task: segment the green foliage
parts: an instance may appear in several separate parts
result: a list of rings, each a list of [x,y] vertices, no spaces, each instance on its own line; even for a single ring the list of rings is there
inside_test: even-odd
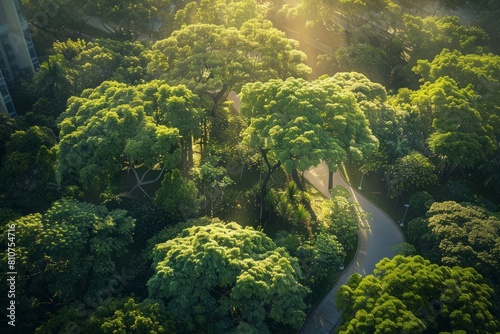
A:
[[[148,258],[150,257],[156,245],[167,241],[175,238],[179,236],[183,230],[196,226],[202,226],[211,225],[213,218],[205,217],[194,218],[187,221],[182,221],[174,225],[165,227],[153,236],[147,241],[147,246],[144,252]]]
[[[475,93],[481,97],[475,101],[475,107],[479,111],[484,122],[485,129],[489,133],[494,133],[498,138],[500,135],[500,120],[499,111],[500,99],[497,93],[500,83],[500,56],[492,54],[463,54],[457,50],[450,51],[445,49],[431,61],[423,60],[418,61],[418,65],[413,70],[422,76],[421,82],[435,82],[442,77],[447,76],[453,79],[459,88],[465,88],[472,84]]]
[[[311,25],[318,22],[323,22],[327,27],[335,23],[334,17],[332,17],[331,12],[336,11],[340,11],[347,21],[349,30],[354,30],[362,26],[364,22],[362,18],[367,17],[374,19],[374,15],[386,9],[391,5],[391,1],[385,0],[324,0],[318,1],[308,0],[304,0],[290,8],[287,4],[285,7],[291,13],[288,15],[304,17],[307,21],[307,24]]]
[[[187,228],[177,237],[167,242],[157,244],[153,252],[153,259],[156,272],[148,283],[149,297],[163,299],[183,327],[186,332],[225,332],[244,329],[269,333],[269,324],[274,323],[296,329],[300,327],[305,319],[303,299],[309,291],[297,282],[300,277],[300,270],[296,261],[283,248],[279,248],[264,234],[248,228],[244,229],[235,223],[224,223],[215,219],[210,225]]]
[[[64,57],[60,54],[56,54],[49,57],[48,60],[42,63],[39,70],[35,74],[32,80],[33,87],[36,91],[37,96],[39,97],[38,104],[42,103],[42,99],[46,99],[46,103],[55,108],[51,109],[47,108],[45,115],[55,119],[65,110],[67,99],[72,95],[73,91],[72,83],[68,78],[67,72],[68,70],[66,66],[64,66]]]
[[[427,330],[434,332],[457,332],[492,333],[499,330],[499,322],[491,315],[492,304],[490,300],[494,291],[483,282],[481,276],[473,268],[447,267],[433,264],[419,256],[405,257],[399,255],[391,260],[385,258],[376,265],[375,273],[362,278],[360,274],[353,274],[346,285],[341,286],[337,293],[337,305],[344,313],[345,322],[340,328],[339,333],[380,332],[391,332],[417,333]]]
[[[113,299],[110,303],[99,306],[91,316],[89,320],[89,326],[94,332],[114,334],[117,333],[135,333],[139,334],[146,333],[171,333],[175,332],[174,322],[166,316],[164,307],[162,307],[162,303],[147,300],[142,302],[135,301],[134,298]]]
[[[188,3],[184,8],[177,11],[175,15],[175,24],[177,28],[193,24],[207,24],[222,25],[228,27],[234,27],[238,29],[246,22],[252,19],[263,19],[265,15],[265,9],[263,5],[253,0],[237,0],[233,1],[217,0],[200,0],[202,1]]]
[[[318,219],[322,222],[323,228],[330,234],[335,236],[346,250],[354,250],[357,248],[358,240],[358,231],[360,224],[360,219],[364,219],[362,212],[356,203],[350,200],[348,193],[344,194],[337,192],[332,194],[332,198],[329,200],[325,200],[322,204],[322,212]]]
[[[427,82],[418,90],[414,92],[403,90],[399,92],[399,100],[408,112],[407,123],[407,131],[410,135],[409,139],[412,146],[423,151],[428,149],[439,157],[442,162],[441,175],[441,181],[446,182],[457,166],[470,167],[475,166],[495,150],[496,139],[490,130],[489,132],[488,119],[483,118],[480,112],[476,109],[478,97],[470,85],[461,89],[454,80],[448,77],[441,77],[434,82]]]
[[[367,77],[362,74],[354,72],[338,72],[333,77],[334,81],[345,90],[352,92],[355,96],[360,108],[369,122],[369,126],[373,133],[380,143],[378,152],[361,162],[370,170],[385,170],[387,164],[393,164],[397,158],[400,158],[409,153],[409,147],[403,127],[404,125],[404,119],[401,114],[389,102],[386,90],[381,84],[370,81]]]
[[[54,181],[54,175],[55,155],[52,149],[56,143],[56,139],[51,129],[44,127],[34,126],[24,130],[15,131],[5,145],[5,153],[2,158],[2,163],[0,166],[0,184],[2,187],[2,192],[7,196],[6,200],[10,201],[10,205],[17,207],[25,211],[32,212],[38,210],[43,210],[50,204],[50,200],[56,196],[47,192],[48,183]]]
[[[84,89],[98,87],[103,81],[116,81],[131,84],[137,84],[147,78],[146,71],[147,59],[144,53],[151,47],[145,42],[140,42],[118,41],[110,39],[96,39],[92,41],[85,41],[81,39],[73,40],[69,39],[64,42],[55,42],[53,48],[53,53],[57,55],[58,65],[64,69],[65,78],[70,84],[76,94],[81,93]]]
[[[225,26],[204,23],[189,25],[173,32],[169,38],[156,42],[149,56],[148,72],[156,78],[163,78],[173,83],[184,84],[193,91],[212,95],[214,99],[224,85],[229,89],[238,89],[243,84],[250,81],[259,80],[265,81],[273,78],[304,77],[310,72],[309,68],[303,64],[305,57],[304,53],[297,50],[299,45],[296,41],[287,39],[284,33],[273,27],[271,21],[261,21],[253,19],[244,23],[240,29],[223,27]]]
[[[70,32],[75,35],[79,35],[86,21],[87,8],[94,2],[90,1],[83,1],[69,0],[60,3],[58,2],[50,5],[31,0],[22,0],[23,12],[26,16],[29,22],[38,28],[54,36],[56,39],[63,38]]]
[[[339,48],[335,53],[335,55],[340,71],[344,71],[348,72],[352,71],[361,73],[365,75],[372,81],[380,83],[388,83],[390,66],[386,54],[383,50],[368,44],[357,44],[346,47]]]
[[[198,207],[197,195],[198,191],[193,181],[185,180],[178,169],[175,169],[171,172],[166,172],[160,188],[156,193],[154,201],[157,206],[165,211],[165,213],[169,220],[176,222],[186,220],[197,213]]]
[[[307,200],[305,197],[305,193],[299,190],[297,184],[292,181],[287,184],[287,186],[284,190],[272,189],[266,193],[265,201],[266,201],[267,208],[270,212],[274,212],[277,216],[276,218],[292,230],[297,229],[304,236],[308,237],[310,233],[310,226],[311,218],[310,214],[306,208],[302,203]]]
[[[305,241],[303,236],[296,233],[289,233],[285,231],[278,232],[275,241],[278,245],[286,247],[292,256],[296,257],[303,273],[302,282],[312,290],[313,298],[316,296],[323,296],[326,292],[330,290],[333,284],[344,263],[345,253],[343,248],[337,237],[328,233],[326,230],[321,230],[311,239]]]
[[[455,265],[466,267],[470,266],[474,268],[485,277],[492,282],[497,282],[500,278],[500,220],[487,210],[477,206],[457,203],[450,201],[445,202],[437,202],[433,204],[427,214],[428,216],[427,222],[430,230],[437,240],[439,244],[440,255],[442,263],[450,266]]]
[[[422,190],[437,183],[438,179],[436,173],[436,168],[428,159],[418,152],[414,152],[396,161],[395,165],[392,166],[391,193],[391,197],[404,196]]]
[[[162,22],[171,19],[170,13],[172,10],[171,6],[175,6],[178,1],[174,0],[146,0],[139,3],[131,0],[126,0],[120,1],[118,6],[115,1],[101,0],[89,2],[87,13],[98,17],[112,28],[116,37],[134,40],[141,34],[151,34],[153,29],[152,25],[157,21]]]
[[[179,129],[158,125],[154,119],[156,110],[153,106],[157,103],[154,93],[166,86],[160,82],[156,82],[135,86],[129,86],[115,82],[105,82],[95,89],[90,89],[83,92],[81,97],[72,97],[69,102],[67,111],[60,116],[60,133],[58,175],[63,178],[67,177],[76,179],[87,189],[104,189],[109,187],[114,176],[123,169],[126,162],[132,167],[142,164],[151,169],[158,165],[162,167],[171,168],[176,166],[180,159],[179,140]],[[163,101],[164,105],[169,105],[168,101]],[[171,103],[179,104],[177,100]]]
[[[115,298],[110,298],[105,301],[94,309],[87,308],[83,303],[71,303],[66,305],[35,330],[36,334],[53,333],[67,333],[71,332],[100,333],[175,333],[175,327],[173,319],[166,312],[162,302],[160,301],[147,300],[140,302],[133,297]]]
[[[423,216],[428,210],[434,201],[434,199],[432,195],[425,191],[421,191],[413,194],[409,197],[409,204],[412,209],[412,211],[415,215],[419,216]]]
[[[461,25],[458,16],[447,16],[440,18],[436,16],[428,16],[424,18],[418,16],[404,15],[403,20],[405,29],[396,37],[395,42],[398,43],[402,42],[405,47],[411,51],[411,63],[416,64],[417,60],[431,60],[444,49],[457,50],[467,53],[476,53],[481,52],[488,41],[488,35],[482,30],[474,26]]]
[[[200,166],[192,169],[190,174],[193,176],[198,188],[205,198],[205,213],[208,215],[213,217],[215,211],[219,211],[224,199],[224,193],[227,187],[228,187],[234,183],[229,176],[226,167],[218,166],[218,162],[216,157],[208,157]]]
[[[376,149],[378,143],[371,133],[365,117],[357,105],[353,95],[344,91],[335,83],[335,79],[324,77],[312,82],[290,78],[285,81],[273,80],[263,83],[247,84],[242,90],[242,100],[241,113],[250,120],[250,124],[243,136],[244,144],[256,150],[263,149],[270,152],[276,161],[281,161],[286,171],[290,173],[295,170],[303,171],[318,164],[322,160],[326,161],[331,169],[335,170],[338,164],[346,160],[348,155],[354,160],[359,161],[368,156]]]
[[[415,247],[412,245],[408,243],[404,242],[400,243],[395,245],[391,248],[393,252],[397,255],[407,256],[411,256],[416,255],[417,252]]]
[[[13,222],[16,226],[16,238],[23,241],[18,245],[16,256],[17,267],[20,274],[19,286],[26,284],[30,295],[38,291],[44,291],[46,297],[37,297],[55,302],[63,301],[69,298],[83,298],[83,295],[90,297],[109,282],[114,273],[115,267],[114,259],[124,255],[128,250],[128,246],[132,241],[132,234],[134,226],[134,220],[126,216],[126,211],[122,210],[109,211],[104,207],[78,202],[74,200],[63,199],[54,203],[51,208],[42,214],[38,213],[22,217]],[[1,239],[8,237],[5,232]],[[6,261],[6,256],[5,252],[2,258]]]
[[[323,232],[319,232],[312,243],[314,251],[314,265],[313,270],[315,279],[319,281],[332,275],[332,273],[337,272],[343,265],[345,255],[343,247],[336,236]]]
[[[22,0],[23,8],[30,22],[36,27],[53,35],[60,40],[68,35],[81,36],[84,28],[90,17],[98,17],[104,24],[109,33],[114,33],[116,38],[129,39],[134,40],[142,33],[146,34],[151,32],[151,25],[153,20],[166,21],[169,17],[171,6],[178,1],[162,0],[148,0],[137,3],[133,1],[120,1],[119,5],[113,1],[102,0],[96,1],[83,1],[67,0],[49,4],[31,0]]]

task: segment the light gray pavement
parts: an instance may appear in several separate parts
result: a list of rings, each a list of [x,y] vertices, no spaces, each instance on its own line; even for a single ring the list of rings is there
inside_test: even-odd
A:
[[[340,286],[347,283],[347,281],[353,273],[359,273],[364,276],[373,273],[376,264],[385,257],[391,258],[395,255],[392,251],[391,247],[404,241],[404,237],[401,231],[394,221],[386,214],[347,183],[339,173],[334,173],[333,182],[333,186],[341,185],[349,191],[352,197],[369,216],[363,222],[365,228],[358,231],[359,240],[357,253],[350,265],[346,268],[336,284],[309,317],[299,334],[329,334],[341,323],[341,314],[336,308],[334,295]],[[325,163],[322,163],[316,167],[313,167],[304,173],[306,179],[326,196],[331,197],[328,188],[329,169]]]

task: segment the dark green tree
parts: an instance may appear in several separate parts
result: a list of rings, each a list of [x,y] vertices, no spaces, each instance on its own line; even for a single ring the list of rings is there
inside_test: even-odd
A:
[[[426,82],[419,90],[412,92],[408,90],[400,90],[398,98],[401,106],[408,112],[406,128],[411,146],[420,151],[435,154],[441,161],[440,167],[441,171],[440,180],[444,183],[448,180],[453,171],[458,167],[472,168],[485,160],[488,155],[494,152],[496,144],[496,139],[488,124],[488,119],[483,118],[477,107],[478,96],[470,85],[461,89],[454,80],[446,76],[438,78],[435,82]]]
[[[482,277],[473,268],[449,267],[433,264],[419,256],[405,257],[399,255],[391,260],[385,258],[377,264],[374,274],[363,278],[358,274],[353,274],[346,285],[340,287],[337,293],[337,305],[343,312],[345,322],[340,328],[339,333],[380,332],[391,332],[416,333],[428,331],[437,332],[456,332],[493,333],[499,330],[499,322],[493,316],[491,299],[493,291],[487,284],[483,283]]]
[[[356,202],[351,201],[349,193],[345,189],[337,187],[332,190],[332,198],[323,202],[322,205],[322,213],[319,217],[319,220],[322,224],[324,229],[330,234],[335,236],[346,250],[354,251],[357,247],[358,243],[358,230],[361,226],[361,220],[365,217]]]
[[[137,180],[137,184],[129,192],[133,192],[138,188],[147,194],[141,186],[156,180],[145,180],[146,172],[140,178],[135,168],[144,165],[148,171],[154,168],[158,169],[175,168],[180,161],[181,155],[178,129],[160,124],[156,121],[158,102],[155,94],[161,87],[163,83],[157,82],[134,86],[113,82],[105,82],[95,89],[85,90],[81,97],[71,97],[67,111],[60,116],[60,130],[58,178],[74,178],[86,189],[101,191],[109,187],[115,175],[127,167],[131,169]],[[179,104],[186,103],[186,114],[189,115],[189,101],[176,99],[161,101],[162,106],[180,108]],[[178,124],[172,116],[172,123]]]
[[[435,166],[428,159],[418,152],[412,152],[412,153],[402,158],[398,159],[391,169],[391,196],[393,197],[406,196],[415,192],[426,189],[429,187],[438,183],[438,179]]]
[[[285,34],[273,27],[272,23],[268,21],[260,21],[255,19],[245,22],[240,29],[226,27],[219,25],[201,23],[189,25],[173,32],[171,36],[154,44],[149,56],[148,72],[155,78],[164,79],[171,83],[185,85],[200,97],[199,105],[204,111],[202,122],[202,138],[200,145],[203,154],[207,145],[211,140],[211,133],[220,131],[213,123],[218,116],[217,112],[231,90],[239,91],[244,83],[260,80],[265,81],[273,78],[306,77],[310,70],[305,64],[305,54],[298,50],[298,42],[286,38]]]
[[[5,147],[5,154],[2,158],[0,168],[0,184],[2,187],[2,193],[6,196],[5,200],[12,206],[27,212],[31,212],[39,210],[45,210],[52,200],[56,198],[57,194],[49,192],[49,183],[54,182],[54,168],[56,163],[55,156],[53,149],[56,142],[56,138],[51,129],[44,127],[34,126],[24,130],[19,130],[14,132],[6,142]]]
[[[350,72],[352,71],[361,73],[367,76],[371,81],[380,83],[387,84],[389,80],[390,66],[386,53],[381,49],[368,44],[358,44],[340,48],[335,53],[335,57],[340,71]]]
[[[308,294],[308,289],[298,283],[301,273],[296,260],[289,255],[284,248],[279,248],[264,234],[249,228],[244,229],[236,223],[223,223],[215,218],[210,225],[187,228],[170,241],[157,244],[153,251],[155,273],[148,283],[149,294],[151,298],[163,299],[185,332],[200,332],[257,331],[269,334],[271,326],[277,325],[292,330],[300,328],[305,319],[303,298]]]
[[[108,287],[115,274],[115,259],[128,253],[128,247],[131,243],[134,224],[134,220],[128,217],[125,210],[108,211],[104,206],[97,206],[68,199],[57,200],[45,213],[37,213],[22,217],[12,222],[16,227],[16,237],[19,241],[16,256],[16,267],[19,273],[17,284],[28,296],[36,298],[40,303],[53,305],[73,299],[82,300],[98,300],[99,292]],[[1,257],[6,261],[7,254],[4,252]],[[7,236],[6,231],[2,236],[3,241]]]
[[[243,143],[261,154],[267,167],[266,176],[262,185],[262,193],[265,193],[266,184],[271,174],[282,164],[287,173],[291,173],[299,187],[301,183],[297,178],[297,171],[304,171],[319,164],[322,159],[327,163],[331,170],[335,170],[339,163],[346,161],[348,157],[353,161],[362,161],[377,149],[378,142],[369,129],[367,120],[359,108],[353,95],[336,84],[335,78],[324,77],[312,82],[290,78],[285,81],[273,80],[263,83],[248,84],[243,87],[241,113],[251,122],[243,136]]]
[[[500,278],[500,219],[485,209],[474,205],[466,204],[460,204],[452,201],[434,202],[427,213],[427,221],[429,229],[436,239],[439,244],[439,253],[443,264],[451,266],[473,267],[491,282],[497,282]]]
[[[197,200],[198,191],[195,186],[194,182],[183,178],[179,170],[175,169],[171,172],[165,173],[161,186],[156,193],[154,200],[156,206],[164,210],[168,219],[175,222],[187,220],[197,213],[199,204]]]

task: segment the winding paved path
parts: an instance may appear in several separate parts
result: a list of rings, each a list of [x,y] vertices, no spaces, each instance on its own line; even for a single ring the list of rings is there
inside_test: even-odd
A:
[[[333,186],[340,185],[347,189],[350,193],[352,197],[368,215],[368,218],[363,222],[367,228],[358,230],[359,240],[357,253],[350,265],[346,268],[336,284],[309,317],[299,334],[329,334],[341,323],[341,315],[335,306],[335,299],[334,294],[341,285],[346,284],[349,277],[354,273],[359,273],[364,276],[373,272],[376,263],[385,257],[392,258],[394,254],[391,249],[394,245],[404,241],[404,237],[401,231],[394,221],[385,213],[348,184],[339,173],[335,173],[333,179]],[[330,198],[331,196],[328,190],[328,179],[329,171],[326,163],[322,163],[316,167],[312,168],[304,173],[305,178],[326,196]]]

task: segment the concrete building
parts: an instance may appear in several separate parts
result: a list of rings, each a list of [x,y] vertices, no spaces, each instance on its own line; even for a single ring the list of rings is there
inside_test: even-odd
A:
[[[8,89],[8,85],[13,85],[16,77],[25,74],[32,75],[39,65],[38,61],[30,34],[28,24],[22,13],[19,0],[0,0],[0,111],[8,114],[15,118],[17,114]]]

